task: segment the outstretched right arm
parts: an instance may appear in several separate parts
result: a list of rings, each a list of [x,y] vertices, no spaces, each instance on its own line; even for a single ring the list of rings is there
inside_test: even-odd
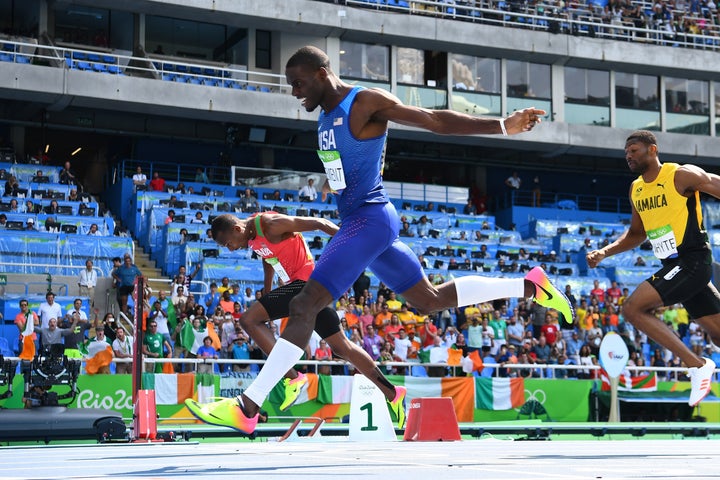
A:
[[[624,232],[620,237],[610,244],[600,249],[592,251],[586,254],[587,263],[590,268],[595,268],[604,258],[629,250],[638,246],[646,240],[647,235],[641,219],[631,200],[632,210],[632,215],[629,229]]]

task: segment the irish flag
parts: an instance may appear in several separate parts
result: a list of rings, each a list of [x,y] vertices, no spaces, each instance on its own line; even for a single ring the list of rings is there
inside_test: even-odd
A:
[[[475,378],[476,408],[490,410],[508,410],[514,408],[518,408],[524,404],[524,378]]]
[[[82,354],[86,362],[85,369],[86,373],[91,375],[96,374],[103,368],[109,366],[114,356],[111,345],[104,341],[92,340],[78,345],[78,348]]]
[[[194,398],[196,381],[194,373],[167,374],[161,374],[143,373],[142,381],[143,389],[150,389],[155,390],[156,400],[156,404],[161,405],[173,405],[182,404],[186,398]]]
[[[634,376],[629,375],[628,372],[624,372],[619,376],[618,385],[618,391],[633,391],[637,392],[644,391],[657,391],[657,379],[656,372],[650,372],[644,375]],[[601,389],[603,391],[610,391],[611,389],[610,380],[606,371],[601,369],[601,378],[602,382]]]
[[[407,389],[407,394],[406,401],[408,406],[412,398],[429,397],[449,397],[452,399],[456,415],[459,422],[472,422],[474,409],[475,397],[474,377],[459,377],[427,378],[407,376],[392,376],[388,379],[394,384],[400,386],[404,385]]]
[[[36,338],[34,331],[34,314],[26,315],[26,322],[25,327],[22,333],[22,350],[19,356],[20,360],[31,360],[35,357],[36,351],[34,339]]]

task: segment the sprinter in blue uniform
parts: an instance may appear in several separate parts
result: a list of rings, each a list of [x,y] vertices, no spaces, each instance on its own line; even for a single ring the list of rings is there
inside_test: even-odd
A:
[[[286,63],[286,78],[295,96],[309,113],[321,107],[318,129],[319,156],[328,178],[323,187],[323,197],[331,192],[336,195],[341,221],[340,229],[329,242],[304,288],[290,303],[290,319],[257,378],[239,399],[228,399],[204,405],[200,417],[248,433],[254,431],[259,408],[273,387],[300,358],[310,338],[318,312],[349,289],[355,280],[368,267],[389,287],[400,294],[419,311],[426,313],[508,297],[533,297],[541,305],[559,310],[567,322],[573,323],[572,308],[563,293],[551,284],[542,269],[536,267],[524,278],[496,278],[468,275],[435,287],[428,281],[416,256],[398,237],[400,226],[399,218],[382,184],[382,169],[389,121],[424,129],[439,134],[469,135],[480,134],[515,134],[530,131],[546,112],[533,108],[521,110],[506,118],[481,118],[447,110],[431,110],[403,105],[397,97],[382,89],[366,89],[346,84],[331,70],[328,57],[321,49],[303,46]]]

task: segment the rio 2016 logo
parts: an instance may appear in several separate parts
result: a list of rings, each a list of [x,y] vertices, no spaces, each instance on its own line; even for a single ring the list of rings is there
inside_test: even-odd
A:
[[[109,395],[103,396],[90,390],[81,390],[77,398],[77,408],[86,408],[121,409],[128,409],[132,410],[132,396],[122,389],[119,389],[114,392],[114,395]]]

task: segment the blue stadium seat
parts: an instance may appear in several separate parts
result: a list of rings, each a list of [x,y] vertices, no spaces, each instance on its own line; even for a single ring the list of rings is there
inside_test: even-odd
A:
[[[114,74],[123,74],[122,70],[121,69],[118,65],[108,65],[107,70],[109,73]]]
[[[31,63],[30,57],[29,56],[17,54],[15,57],[15,59],[16,63],[29,64]]]
[[[14,60],[14,56],[10,54],[2,53],[0,53],[0,61],[7,62],[13,62]]]

